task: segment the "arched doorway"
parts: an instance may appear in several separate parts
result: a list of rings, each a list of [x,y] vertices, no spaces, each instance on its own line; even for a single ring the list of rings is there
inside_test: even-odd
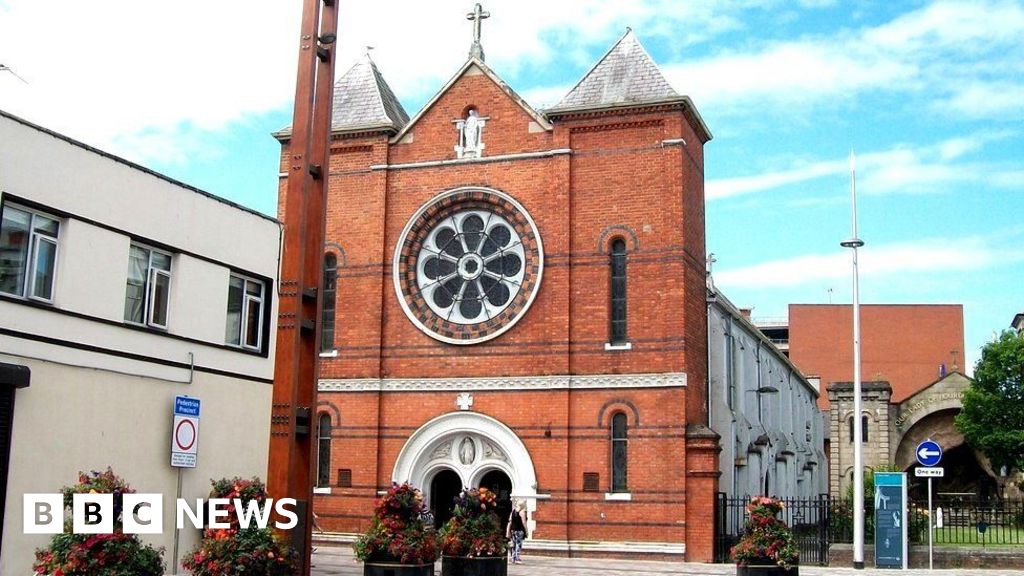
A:
[[[430,510],[433,515],[435,527],[441,527],[452,515],[454,500],[463,488],[460,476],[454,471],[450,469],[441,469],[433,478],[430,485]]]
[[[944,454],[940,465],[945,469],[945,477],[933,480],[935,493],[983,499],[1000,494],[998,482],[986,459],[965,444],[962,434],[955,428],[954,419],[959,410],[945,409],[924,415],[914,422],[900,440],[896,453],[895,461],[897,468],[908,472],[911,476],[909,488],[913,497],[926,497],[926,479],[913,478],[913,468],[917,467],[915,451],[922,440],[930,439],[943,446]]]
[[[497,497],[496,513],[500,519],[502,532],[504,532],[511,513],[513,504],[511,495],[512,489],[512,484],[511,480],[507,474],[500,470],[495,469],[488,472],[481,478],[480,487],[485,488],[495,493]]]
[[[1000,495],[998,483],[982,466],[976,453],[966,443],[944,451],[941,464],[946,472],[944,477],[933,480],[935,495],[940,498],[965,498],[969,500],[977,499],[983,501]],[[919,466],[914,465],[907,469],[909,480],[909,492],[911,496],[923,499],[927,498],[927,482],[925,478],[915,478],[913,469]]]
[[[433,481],[443,471],[452,472],[460,478],[459,489],[465,486],[481,486],[483,478],[494,471],[502,471],[510,484],[510,498],[524,498],[531,513],[535,510],[537,491],[537,480],[532,460],[522,440],[506,425],[492,417],[468,410],[443,414],[424,424],[409,437],[396,459],[392,479],[397,482],[407,482],[431,491],[425,495],[430,503],[439,502],[433,492]]]

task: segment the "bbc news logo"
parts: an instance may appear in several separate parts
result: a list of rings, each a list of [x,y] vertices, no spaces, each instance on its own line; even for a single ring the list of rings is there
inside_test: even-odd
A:
[[[273,511],[281,519],[272,523],[276,528],[286,530],[294,528],[298,523],[295,498],[268,499],[261,504],[252,499],[245,504],[239,499],[205,499],[196,499],[193,507],[187,499],[177,499],[175,505],[176,528],[180,530],[189,525],[195,528],[227,529],[232,526],[230,517],[233,511],[239,526],[244,529],[254,525],[262,529],[268,527]],[[113,494],[88,493],[72,495],[72,531],[77,534],[113,534],[116,511]],[[122,494],[122,531],[127,534],[158,534],[163,532],[164,500],[161,494]],[[23,510],[24,523],[23,532],[27,534],[58,534],[64,531],[64,503],[62,494],[25,494]]]

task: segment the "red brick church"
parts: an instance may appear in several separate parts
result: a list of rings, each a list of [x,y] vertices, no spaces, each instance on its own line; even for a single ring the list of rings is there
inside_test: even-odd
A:
[[[452,497],[463,487],[489,486],[507,502],[522,497],[527,503],[531,535],[526,548],[553,554],[649,555],[708,562],[712,555],[712,513],[718,473],[718,438],[707,425],[704,177],[703,146],[712,137],[689,98],[675,92],[632,32],[628,30],[555,107],[538,111],[516,93],[485,63],[478,35],[467,61],[422,109],[410,118],[369,56],[345,73],[335,86],[326,236],[322,362],[318,409],[319,455],[315,509],[325,530],[347,534],[364,531],[379,491],[406,480],[421,488],[439,523],[448,513]],[[287,159],[289,132],[277,133]]]

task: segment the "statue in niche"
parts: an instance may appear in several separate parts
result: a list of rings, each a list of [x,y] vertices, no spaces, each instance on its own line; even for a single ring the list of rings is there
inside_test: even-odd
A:
[[[479,117],[478,111],[472,108],[469,112],[463,128],[465,141],[464,147],[466,151],[476,151],[479,145],[480,129],[482,122]]]
[[[466,118],[457,122],[460,137],[459,145],[455,148],[459,158],[477,158],[481,156],[484,145],[482,141],[482,132],[487,118],[481,117],[475,108],[471,108],[468,112]]]
[[[459,454],[460,462],[464,465],[470,465],[475,461],[476,453],[476,449],[475,444],[471,438],[466,437],[461,442],[459,450]]]

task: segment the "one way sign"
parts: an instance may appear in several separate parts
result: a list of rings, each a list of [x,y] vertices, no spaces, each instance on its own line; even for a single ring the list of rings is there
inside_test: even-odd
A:
[[[941,461],[942,451],[941,447],[935,442],[929,439],[924,441],[919,444],[916,450],[917,461],[923,466],[928,467],[934,467]]]

